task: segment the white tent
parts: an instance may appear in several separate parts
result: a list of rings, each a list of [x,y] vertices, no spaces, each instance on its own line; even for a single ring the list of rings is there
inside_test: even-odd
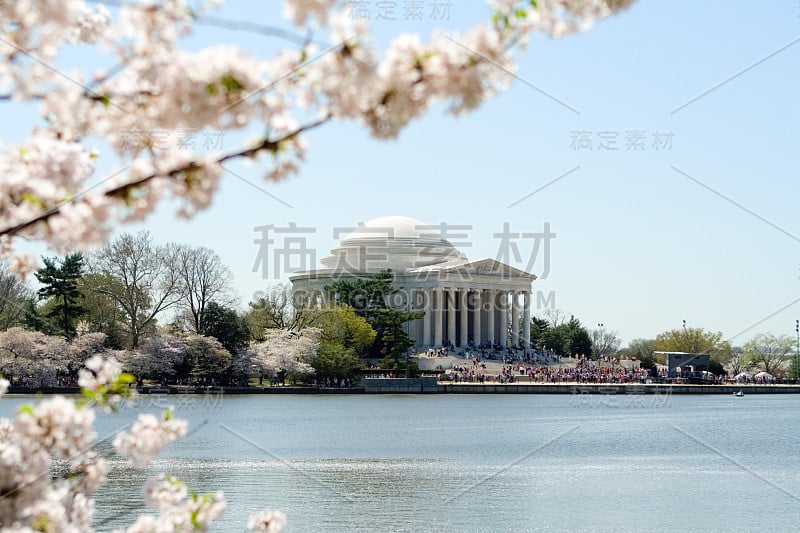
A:
[[[763,380],[765,382],[770,382],[773,380],[773,376],[770,374],[764,371],[755,374],[754,378]]]
[[[745,382],[748,380],[752,379],[752,375],[746,372],[742,372],[738,374],[737,374],[734,379],[738,381]]]

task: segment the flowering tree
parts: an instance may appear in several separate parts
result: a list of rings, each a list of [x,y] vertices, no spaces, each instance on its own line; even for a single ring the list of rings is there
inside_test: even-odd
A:
[[[144,340],[137,351],[128,352],[128,358],[121,361],[125,369],[139,378],[148,378],[155,379],[175,375],[179,367],[184,364],[187,352],[187,344],[183,337],[166,333],[160,333]]]
[[[447,102],[452,114],[468,113],[509,83],[513,70],[512,47],[524,47],[532,31],[560,35],[588,28],[595,20],[625,9],[633,0],[492,0],[493,19],[462,34],[437,34],[426,43],[412,35],[401,35],[382,52],[371,43],[365,22],[349,20],[345,0],[283,0],[285,14],[299,28],[312,27],[328,36],[331,45],[321,53],[315,41],[273,29],[292,43],[269,60],[254,57],[235,45],[219,45],[192,52],[180,49],[180,38],[189,34],[208,3],[201,0],[194,10],[182,0],[119,2],[113,14],[102,5],[89,5],[83,0],[0,2],[0,99],[11,102],[38,102],[47,124],[34,128],[22,143],[0,152],[0,233],[4,253],[11,254],[15,237],[43,239],[59,252],[103,244],[115,224],[142,220],[160,201],[171,196],[181,200],[178,215],[189,216],[209,205],[223,173],[222,165],[234,158],[267,156],[265,177],[275,180],[297,171],[306,151],[305,132],[335,120],[360,122],[374,138],[393,138],[411,121],[423,115],[434,102]],[[181,128],[196,129],[240,130],[261,124],[269,133],[237,151],[203,154],[190,150],[154,151],[157,133]],[[111,57],[116,65],[100,75],[55,66],[66,46],[92,47],[94,53]],[[113,151],[128,167],[103,181],[103,186],[87,189],[99,149]],[[33,259],[16,255],[11,265],[20,274],[33,269]]]
[[[12,420],[3,420],[0,424],[0,485],[3,497],[0,501],[0,530],[5,531],[25,532],[46,531],[93,531],[92,522],[94,511],[92,496],[104,482],[109,467],[106,459],[93,450],[97,435],[93,428],[95,404],[110,410],[131,393],[127,385],[134,378],[120,372],[120,366],[113,360],[106,361],[97,356],[89,359],[80,373],[79,382],[89,401],[79,404],[60,396],[47,399],[34,406],[24,405]],[[172,478],[160,476],[148,482],[145,493],[148,504],[158,510],[158,515],[142,515],[125,531],[132,532],[157,531],[207,531],[213,520],[221,515],[226,505],[221,493],[201,495],[190,494],[185,485]],[[143,466],[149,463],[165,445],[186,434],[187,422],[174,419],[170,409],[159,416],[147,413],[141,414],[128,430],[118,433],[112,442],[115,452],[129,459],[134,466]],[[70,467],[65,475],[53,477],[52,472],[57,461]],[[10,382],[0,378],[0,396],[6,392]],[[275,522],[282,525],[283,516],[277,515]],[[275,515],[261,514],[263,520]]]
[[[106,339],[106,334],[99,332],[81,334],[70,341],[68,348],[69,357],[67,363],[69,373],[77,377],[78,371],[90,357],[99,354],[104,354],[106,351],[105,345]]]
[[[287,330],[272,329],[266,332],[266,339],[262,342],[252,344],[249,350],[253,353],[251,364],[257,375],[262,376],[266,375],[274,378],[282,374],[286,376],[298,376],[314,374],[315,370],[309,363],[315,356],[319,347],[319,339],[321,331],[317,328],[306,328],[299,332]]]
[[[85,362],[93,356],[107,353],[104,343],[106,336],[102,333],[89,333],[78,336],[68,342],[59,336],[50,336],[40,332],[25,330],[21,328],[12,328],[0,333],[0,373],[14,380],[16,384],[33,387],[50,386],[58,385],[58,376],[77,379],[79,369],[83,367]]]
[[[179,215],[189,216],[209,206],[223,172],[223,163],[238,158],[266,158],[265,177],[277,180],[297,171],[306,151],[305,133],[334,120],[360,122],[371,136],[390,139],[437,102],[447,102],[453,115],[473,110],[510,81],[513,46],[524,47],[532,30],[557,35],[587,29],[593,21],[624,9],[632,0],[492,0],[493,19],[459,35],[436,35],[427,43],[412,35],[399,36],[382,53],[371,44],[365,23],[347,19],[344,0],[283,0],[285,14],[298,28],[313,27],[328,34],[331,45],[321,53],[314,41],[282,32],[293,44],[270,59],[259,59],[230,44],[190,52],[179,48],[179,38],[190,33],[206,2],[192,10],[181,0],[118,2],[114,15],[102,5],[89,5],[83,0],[0,1],[0,102],[38,102],[45,123],[32,129],[25,140],[0,152],[0,256],[11,256],[11,268],[20,275],[36,269],[35,259],[13,254],[16,238],[41,239],[60,252],[104,244],[114,225],[143,220],[161,201],[172,197],[180,200]],[[51,530],[92,530],[93,495],[108,466],[88,448],[95,438],[91,406],[56,397],[23,409],[13,420],[0,423],[0,487],[7,498],[0,499],[0,527],[22,531]],[[147,500],[160,513],[140,516],[127,531],[205,531],[224,509],[222,494],[193,496],[177,481],[165,477],[148,484]],[[203,154],[188,150],[162,152],[154,149],[157,133],[179,128],[239,130],[261,125],[268,133],[235,152]],[[122,433],[114,442],[116,450],[140,463],[187,429],[167,413],[160,418],[142,414],[129,433]],[[254,347],[256,361],[263,370],[308,371],[304,358],[317,347],[315,338],[283,332]],[[112,406],[132,377],[120,373],[118,364],[90,358],[79,380],[93,403]],[[98,75],[55,66],[67,45],[91,47],[113,59],[115,66]],[[89,189],[98,149],[112,152],[127,164],[125,168]],[[264,512],[252,518],[248,526],[255,531],[281,531],[284,517]],[[17,331],[3,342],[4,365],[31,358],[15,351]],[[50,478],[53,459],[68,461],[73,471],[69,478]],[[9,381],[0,380],[0,393],[5,392]],[[282,357],[269,344],[285,348]]]
[[[29,331],[16,327],[0,333],[0,372],[4,375],[9,377],[17,384],[28,386],[57,386],[57,375],[66,373],[69,368],[69,349],[66,341],[61,337],[48,336],[40,332]]]

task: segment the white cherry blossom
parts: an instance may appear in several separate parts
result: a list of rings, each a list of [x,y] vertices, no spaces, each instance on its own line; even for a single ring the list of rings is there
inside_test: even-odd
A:
[[[43,240],[60,252],[105,244],[114,225],[144,220],[164,199],[179,198],[178,216],[189,217],[210,206],[223,173],[220,164],[234,158],[271,154],[262,159],[265,179],[278,180],[300,171],[307,149],[302,133],[333,120],[358,121],[372,136],[390,139],[440,101],[455,115],[471,111],[509,84],[515,46],[524,46],[532,31],[557,36],[587,29],[592,23],[626,8],[633,0],[540,0],[535,7],[523,0],[492,0],[494,18],[459,35],[436,34],[427,41],[412,35],[400,35],[382,52],[371,43],[366,22],[349,20],[347,2],[332,0],[283,0],[284,15],[299,27],[314,27],[330,33],[331,44],[327,50],[312,42],[278,51],[272,59],[257,58],[235,45],[220,45],[194,51],[180,49],[179,39],[194,32],[195,17],[215,1],[190,6],[183,0],[124,2],[114,11],[79,0],[22,0],[0,3],[0,89],[11,101],[39,101],[47,126],[32,130],[28,140],[0,152],[0,255],[12,255],[17,236]],[[268,132],[257,144],[226,153],[198,153],[195,149],[161,150],[159,137],[177,129],[242,129],[261,124]],[[51,68],[66,44],[92,46],[120,63],[106,76]],[[130,164],[100,188],[86,192],[97,155],[89,143],[98,138]],[[32,267],[29,257],[11,261],[22,275]]]
[[[139,466],[146,466],[159,454],[163,447],[178,438],[186,434],[188,423],[183,420],[173,419],[170,410],[159,418],[149,413],[143,413],[139,415],[137,420],[131,427],[130,432],[119,432],[113,442],[113,446],[121,455],[129,457],[132,464]]]
[[[257,57],[232,44],[191,51],[180,48],[180,38],[192,34],[196,16],[217,1],[133,0],[112,11],[86,0],[0,0],[0,105],[38,103],[43,125],[32,127],[18,146],[0,145],[0,259],[9,257],[12,270],[22,277],[37,267],[34,257],[14,253],[17,238],[38,239],[60,252],[105,244],[114,226],[143,220],[164,200],[179,199],[178,215],[189,217],[209,206],[219,188],[225,162],[238,158],[260,159],[266,179],[279,180],[299,171],[308,150],[304,134],[333,120],[357,122],[376,138],[392,138],[437,103],[445,103],[453,115],[471,111],[508,85],[514,69],[513,49],[525,47],[533,31],[556,37],[588,29],[596,21],[627,8],[633,0],[536,0],[492,0],[493,19],[461,34],[434,34],[429,40],[402,34],[381,51],[372,44],[366,22],[349,20],[345,0],[283,0],[284,15],[299,28],[313,28],[331,38],[327,49],[312,41],[280,50],[271,58]],[[94,505],[91,495],[103,484],[110,465],[90,449],[96,438],[92,405],[56,396],[22,408],[12,421],[0,420],[0,489],[15,498],[0,498],[0,527],[5,531],[67,531],[91,531]],[[135,517],[127,532],[205,531],[226,509],[222,493],[195,495],[178,481],[162,476],[148,486],[147,499],[160,514]],[[0,396],[12,381],[35,374],[37,385],[51,384],[76,358],[85,359],[85,350],[15,327],[0,334],[0,366],[7,375],[0,382]],[[166,444],[186,434],[187,424],[167,413],[160,417],[142,413],[129,431],[116,436],[113,447],[137,465],[147,464]],[[317,338],[273,333],[270,343],[254,345],[241,364],[257,373],[310,373],[309,355],[317,349]],[[225,153],[159,149],[159,136],[180,129],[242,130],[255,127],[266,132],[255,142]],[[78,380],[96,404],[114,407],[131,379],[115,360],[89,356]],[[117,65],[103,75],[76,68],[59,68],[65,46],[87,46]],[[107,146],[126,166],[91,189],[98,153],[93,146]],[[277,512],[262,512],[249,520],[251,531],[282,531],[286,518]],[[53,460],[69,462],[70,478],[52,477]],[[178,362],[184,355],[178,346],[169,361]],[[123,352],[126,364],[141,359]]]

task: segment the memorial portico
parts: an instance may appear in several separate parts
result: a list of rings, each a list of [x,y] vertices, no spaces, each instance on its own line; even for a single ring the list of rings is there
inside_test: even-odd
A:
[[[395,276],[394,284],[399,290],[389,305],[409,311],[425,311],[424,317],[409,323],[409,334],[415,341],[417,351],[444,346],[465,347],[471,343],[477,345],[488,342],[502,346],[529,347],[531,314],[531,285],[536,276],[492,259],[468,260],[432,226],[420,221],[404,217],[383,217],[363,224],[342,240],[322,262],[323,269],[295,273],[290,279],[294,290],[306,294],[305,305],[316,305],[334,297],[325,291],[325,287],[341,279],[355,278],[391,269]]]

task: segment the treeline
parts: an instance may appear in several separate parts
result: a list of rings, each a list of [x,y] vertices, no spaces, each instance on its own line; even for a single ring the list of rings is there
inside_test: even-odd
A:
[[[113,349],[136,349],[143,339],[157,334],[160,319],[171,312],[174,318],[169,326],[175,331],[217,336],[222,321],[227,327],[235,311],[236,298],[230,271],[217,254],[208,248],[169,243],[164,245],[155,244],[147,231],[134,234],[124,234],[93,254],[71,253],[62,258],[43,258],[43,267],[34,274],[42,287],[35,293],[21,289],[11,292],[17,304],[12,306],[18,322],[26,328],[71,339],[80,333],[100,332],[106,334],[106,347]],[[234,335],[228,339],[219,339],[232,351],[248,339],[242,325],[234,324]]]
[[[109,352],[126,364],[126,369],[145,379],[243,381],[250,377],[300,378],[315,374],[318,378],[351,376],[363,366],[363,357],[378,360],[383,368],[417,370],[406,358],[415,341],[407,333],[407,322],[424,316],[421,312],[405,312],[387,305],[398,292],[391,270],[360,278],[342,279],[324,288],[336,301],[325,308],[296,308],[290,285],[277,285],[256,294],[245,310],[240,310],[231,272],[214,250],[177,243],[157,244],[146,231],[123,235],[92,254],[71,253],[61,258],[43,257],[43,267],[34,274],[40,285],[36,291],[0,267],[0,374],[52,381],[70,379],[88,350]],[[601,325],[589,330],[577,318],[552,309],[542,317],[532,317],[530,346],[556,354],[614,361],[624,358],[638,359],[644,367],[653,369],[662,361],[655,351],[680,351],[711,354],[713,373],[734,375],[754,369],[797,378],[798,368],[793,338],[760,333],[741,347],[731,347],[721,333],[686,327],[663,332],[654,339],[635,339],[623,349],[618,334]],[[35,371],[37,361],[42,362],[40,372]]]
[[[559,313],[552,313],[550,319],[544,318],[532,317],[530,332],[530,338],[531,346],[544,350],[551,350],[559,355],[566,355],[591,357],[593,353],[593,344],[588,330],[581,324],[580,320],[572,316],[567,320]]]
[[[35,386],[65,384],[74,380],[83,361],[93,353],[105,353],[122,362],[126,370],[143,379],[162,381],[244,382],[251,377],[278,379],[304,379],[314,373],[318,378],[343,378],[352,376],[361,366],[361,356],[373,354],[396,362],[413,342],[404,332],[403,323],[410,318],[387,308],[385,302],[366,313],[343,304],[321,309],[295,309],[290,285],[279,285],[256,294],[244,312],[237,309],[232,274],[215,252],[206,248],[175,244],[157,245],[146,231],[134,235],[124,234],[93,254],[70,253],[62,258],[43,258],[43,267],[34,274],[41,287],[35,291],[2,268],[0,279],[0,373],[13,380],[23,380]],[[354,281],[354,287],[376,283],[385,294],[392,292],[390,273],[369,281]]]

